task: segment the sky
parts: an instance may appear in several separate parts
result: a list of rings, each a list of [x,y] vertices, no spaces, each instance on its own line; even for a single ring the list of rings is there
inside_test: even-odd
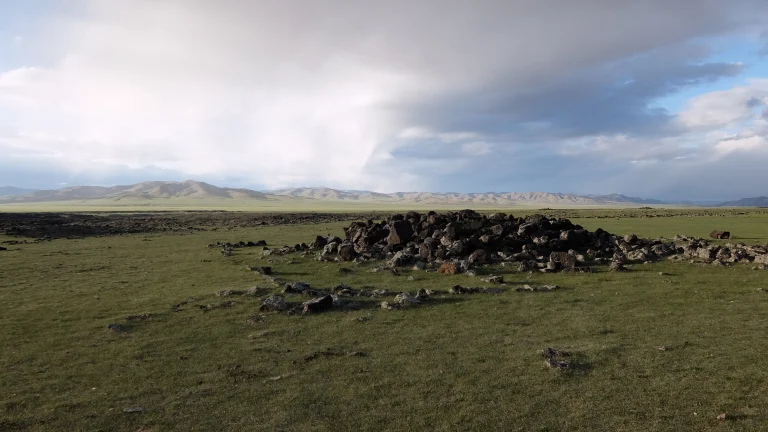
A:
[[[200,180],[223,186],[269,189],[310,186],[379,191],[481,192],[538,191],[589,194],[615,193],[672,200],[720,200],[768,194],[768,2],[761,0],[406,0],[258,0],[0,0],[0,184],[31,188],[127,184],[151,180]]]

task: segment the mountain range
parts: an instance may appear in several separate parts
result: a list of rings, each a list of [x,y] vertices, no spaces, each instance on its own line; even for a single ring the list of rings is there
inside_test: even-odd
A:
[[[616,194],[602,195],[583,195],[542,192],[519,192],[449,193],[411,192],[383,193],[355,190],[341,190],[322,187],[309,187],[259,191],[241,188],[218,187],[204,182],[188,180],[181,182],[159,181],[142,182],[137,184],[106,187],[100,186],[77,186],[51,190],[33,190],[10,187],[0,187],[0,204],[73,202],[84,203],[95,201],[111,203],[115,205],[130,204],[189,202],[223,203],[229,201],[236,201],[243,204],[277,202],[288,203],[293,202],[311,204],[316,202],[455,206],[487,206],[494,207],[526,205],[567,206],[612,206],[680,204]],[[719,206],[768,206],[768,197],[757,197],[723,203]]]
[[[534,204],[601,206],[615,204],[665,204],[661,201],[637,198],[616,194],[600,196],[596,195],[584,196],[580,195],[544,192],[460,193],[400,192],[386,194],[367,191],[348,191],[325,188],[292,188],[270,191],[269,193],[279,196],[298,198],[322,200],[388,203],[443,204],[457,204],[462,203],[480,205],[499,205]]]
[[[0,187],[0,198],[14,196],[24,195],[29,194],[36,191],[33,189],[26,189],[9,186],[4,187]]]
[[[739,200],[724,202],[717,205],[720,207],[768,207],[768,197],[760,196],[761,197],[747,198],[739,199]]]
[[[97,186],[77,186],[51,190],[40,190],[22,194],[18,194],[0,199],[0,203],[27,203],[95,200],[108,200],[117,201],[129,200],[133,201],[173,199],[183,198],[204,200],[215,199],[242,199],[265,200],[270,199],[267,194],[247,189],[222,188],[205,183],[190,180],[182,182],[151,181],[136,184],[107,187]]]

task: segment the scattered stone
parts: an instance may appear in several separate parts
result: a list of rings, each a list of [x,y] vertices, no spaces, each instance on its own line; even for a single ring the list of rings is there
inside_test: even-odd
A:
[[[569,361],[563,359],[569,357],[570,357],[570,353],[550,348],[547,348],[540,353],[545,359],[545,364],[551,369],[563,371],[568,370],[571,366]]]
[[[127,407],[123,409],[123,412],[126,413],[141,413],[145,411],[145,408],[142,406],[134,406],[132,407]]]
[[[558,285],[547,285],[533,286],[526,284],[521,287],[517,287],[514,291],[522,292],[526,291],[531,292],[544,292],[556,290],[560,288]]]
[[[499,284],[503,284],[504,282],[503,276],[497,276],[491,275],[489,276],[482,279],[482,280],[488,283]]]
[[[245,291],[228,289],[226,290],[217,291],[216,296],[220,297],[224,297],[236,295],[241,295],[245,294]]]
[[[255,314],[248,318],[247,323],[253,325],[255,325],[265,321],[266,317],[265,315],[261,314]]]
[[[612,261],[609,267],[610,272],[611,271],[618,272],[625,272],[630,271],[623,264],[623,263],[616,261]]]
[[[671,274],[664,272],[659,272],[658,275],[661,276],[671,276]]]
[[[291,284],[286,284],[283,290],[283,293],[294,294],[303,294],[308,292],[312,290],[311,286],[308,283],[299,281],[300,282],[295,282]]]
[[[661,346],[657,346],[656,349],[663,352],[666,351],[668,351],[670,348],[668,346],[662,345]]]
[[[317,351],[304,357],[305,362],[311,361],[323,357],[327,358],[334,357],[365,357],[368,355],[366,353],[358,351],[342,352],[337,352],[329,349],[325,351]]]
[[[409,293],[403,292],[394,297],[394,302],[402,306],[417,305],[421,303],[420,299],[413,296]]]
[[[145,314],[137,315],[130,315],[125,317],[126,321],[142,321],[150,319],[153,316],[149,313],[143,313]]]
[[[315,298],[307,301],[302,304],[303,309],[302,314],[318,313],[332,309],[334,305],[334,298],[330,295],[326,295],[326,296]]]
[[[384,300],[381,304],[381,309],[388,310],[393,310],[400,309],[400,305],[398,304],[392,303],[385,301]]]
[[[248,296],[259,296],[265,294],[267,290],[266,288],[263,288],[255,286],[246,290],[243,295]]]
[[[276,376],[272,377],[269,377],[264,380],[264,382],[272,382],[281,380],[284,377],[280,376]]]
[[[287,304],[283,297],[275,295],[270,295],[262,300],[261,305],[259,309],[261,311],[283,311],[287,309]]]
[[[268,266],[250,266],[247,268],[251,271],[253,271],[263,275],[270,275],[274,272],[273,271],[272,267]]]
[[[500,288],[493,288],[471,287],[463,287],[459,285],[454,285],[449,291],[450,294],[474,294],[478,293],[489,294],[499,294],[504,292],[504,289]]]
[[[476,287],[466,288],[459,285],[454,285],[449,291],[450,294],[471,294],[478,293],[482,291],[482,288]]]

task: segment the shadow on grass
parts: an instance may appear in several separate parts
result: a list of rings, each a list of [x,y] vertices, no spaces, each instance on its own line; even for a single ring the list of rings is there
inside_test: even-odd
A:
[[[281,271],[280,272],[276,272],[272,275],[283,276],[307,276],[311,275],[311,273],[305,272],[300,272],[296,271],[294,272],[288,271],[290,272]]]
[[[394,296],[370,297],[346,297],[342,298],[341,304],[323,312],[317,312],[313,314],[343,313],[362,311],[368,311],[377,309],[381,309],[382,302],[392,302]],[[390,312],[415,310],[449,304],[455,304],[463,302],[468,298],[456,297],[434,298],[434,297],[422,301],[422,303],[403,307]],[[289,311],[293,311],[293,314],[301,315],[301,311],[303,303],[313,297],[305,297],[300,301],[296,301],[292,299],[286,302]]]

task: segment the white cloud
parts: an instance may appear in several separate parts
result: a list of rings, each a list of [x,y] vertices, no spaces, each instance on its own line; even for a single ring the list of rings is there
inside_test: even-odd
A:
[[[707,93],[694,98],[689,101],[684,109],[678,116],[678,120],[684,127],[700,129],[715,129],[730,126],[738,122],[746,120],[752,117],[755,104],[765,105],[768,100],[768,79],[756,79],[746,86],[741,86],[726,90]]]
[[[736,151],[743,151],[747,152],[757,150],[764,150],[768,149],[768,140],[762,136],[750,136],[752,137],[724,140],[715,145],[715,149],[718,153],[725,154]]]

